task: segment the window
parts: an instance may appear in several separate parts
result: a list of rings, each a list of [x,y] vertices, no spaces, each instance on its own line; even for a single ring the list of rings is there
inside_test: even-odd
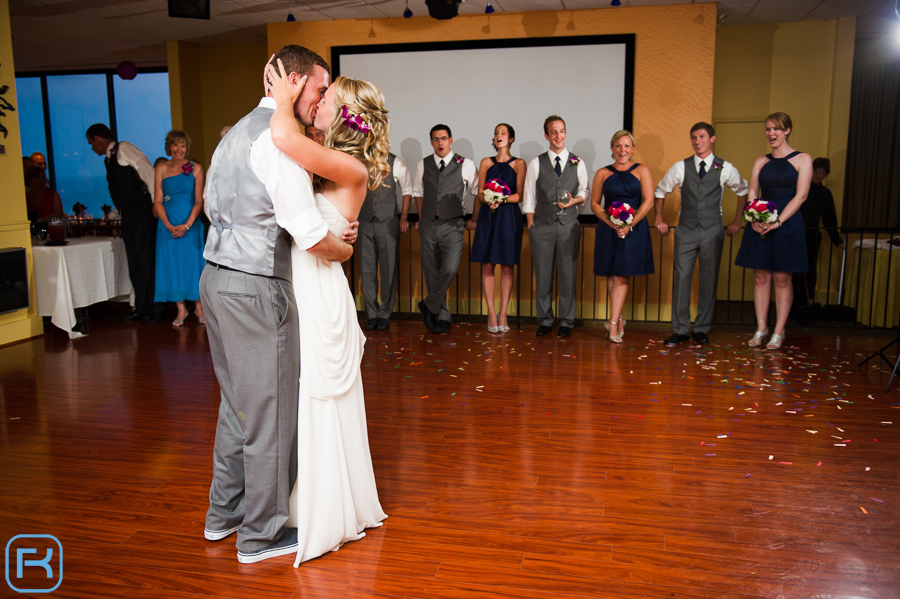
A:
[[[23,153],[41,151],[47,155],[49,178],[60,195],[66,212],[73,213],[72,206],[79,201],[86,206],[86,212],[96,217],[102,215],[101,204],[113,204],[109,195],[103,158],[94,154],[87,142],[84,131],[94,123],[107,123],[119,139],[131,142],[146,154],[152,163],[156,157],[164,155],[164,137],[171,127],[168,75],[164,72],[141,73],[132,81],[123,81],[111,71],[93,73],[22,75],[16,78]],[[41,93],[42,82],[46,87],[46,97]]]

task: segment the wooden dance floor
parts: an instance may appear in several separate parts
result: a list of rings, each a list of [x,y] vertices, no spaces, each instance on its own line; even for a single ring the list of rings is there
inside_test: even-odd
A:
[[[0,443],[2,447],[0,521],[3,544],[20,534],[54,535],[63,546],[64,578],[52,597],[154,599],[245,598],[378,598],[825,599],[898,599],[900,584],[900,380],[884,393],[889,370],[878,358],[859,370],[855,365],[892,337],[789,334],[783,352],[754,351],[743,345],[751,331],[711,331],[712,345],[667,348],[660,342],[670,333],[656,325],[628,324],[623,346],[608,345],[600,328],[577,328],[570,339],[534,336],[534,325],[505,335],[489,335],[482,324],[455,324],[448,335],[428,334],[420,322],[393,322],[390,332],[370,332],[363,366],[370,444],[381,501],[390,518],[363,539],[294,569],[291,556],[243,566],[236,561],[235,536],[213,543],[202,538],[219,397],[204,330],[192,317],[184,328],[122,322],[113,317],[90,321],[87,338],[72,341],[49,325],[46,337],[0,348]],[[17,596],[4,581],[0,597]]]

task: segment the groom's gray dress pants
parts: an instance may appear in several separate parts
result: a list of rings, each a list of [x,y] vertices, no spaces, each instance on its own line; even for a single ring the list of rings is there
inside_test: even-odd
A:
[[[298,316],[292,284],[285,280],[218,268],[207,264],[200,279],[200,295],[207,322],[206,326],[213,363],[221,392],[221,396],[214,448],[213,478],[210,490],[210,505],[206,518],[206,529],[223,530],[238,525],[237,549],[244,552],[257,551],[278,539],[289,516],[289,498],[296,477],[297,463],[297,420],[300,362]]]

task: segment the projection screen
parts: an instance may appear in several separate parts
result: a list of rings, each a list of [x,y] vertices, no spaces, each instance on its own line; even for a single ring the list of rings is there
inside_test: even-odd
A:
[[[432,152],[429,137],[429,128],[438,123],[450,126],[453,137],[453,151],[478,163],[482,158],[496,154],[491,145],[494,127],[501,122],[510,123],[517,134],[511,153],[527,162],[549,148],[542,129],[544,118],[555,113],[566,121],[566,148],[584,160],[589,174],[610,163],[609,138],[618,130],[632,128],[635,35],[621,35],[333,47],[332,56],[333,73],[371,81],[382,89],[391,120],[391,151],[404,159],[414,177],[417,163]],[[470,196],[467,212],[471,213],[472,200]],[[587,204],[580,212],[590,214]]]

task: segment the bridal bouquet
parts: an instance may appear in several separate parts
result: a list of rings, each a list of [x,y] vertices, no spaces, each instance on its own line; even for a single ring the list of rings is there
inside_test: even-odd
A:
[[[627,203],[619,201],[614,201],[610,206],[607,213],[611,221],[614,225],[622,227],[626,226],[630,226],[633,221],[635,210]]]
[[[758,199],[747,202],[743,210],[742,219],[743,223],[749,223],[758,222],[766,224],[775,222],[778,218],[777,203],[760,198]],[[761,234],[759,238],[764,238],[766,234]]]
[[[491,207],[491,212],[494,212],[499,204],[506,203],[511,192],[509,186],[501,180],[497,179],[492,179],[486,183],[483,192],[484,199]]]

